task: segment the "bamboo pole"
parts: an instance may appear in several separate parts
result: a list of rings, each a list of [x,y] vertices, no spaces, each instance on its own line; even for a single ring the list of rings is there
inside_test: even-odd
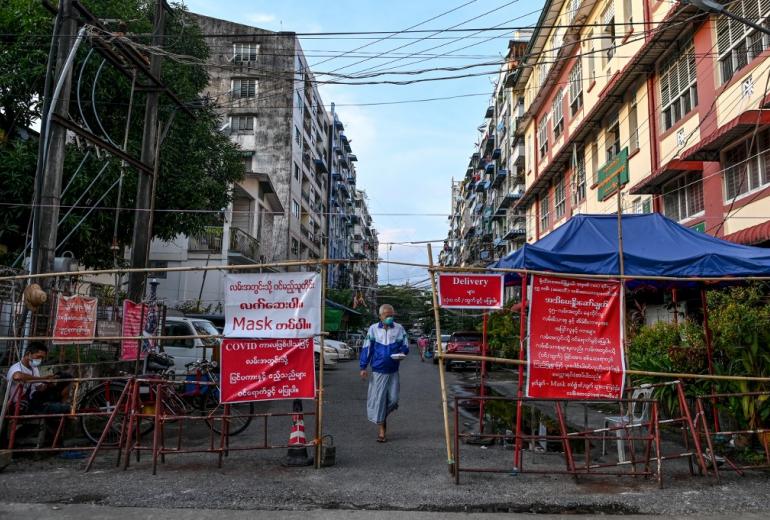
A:
[[[432,289],[432,294],[436,332],[438,363],[444,425],[445,440],[447,456],[447,463],[450,474],[454,474],[455,468],[455,464],[452,452],[449,425],[449,419],[444,358],[445,360],[441,339],[440,318],[437,286],[434,272],[431,269],[430,274]],[[429,265],[433,268],[433,261],[432,248],[431,244],[427,244],[427,250]]]
[[[640,370],[626,370],[627,374],[634,375],[678,379],[693,379],[714,380],[737,381],[764,382],[770,382],[770,377],[742,376],[717,375],[684,373],[644,371]],[[459,354],[447,354],[442,355],[446,359],[451,359],[469,361],[480,361],[485,360],[488,362],[512,365],[526,365],[529,361],[523,360],[484,356]]]
[[[327,266],[326,262],[328,255],[328,244],[325,244],[323,254],[324,263],[321,264],[321,329],[322,333],[320,340],[319,374],[318,391],[316,407],[316,414],[315,418],[316,422],[315,469],[321,469],[321,458],[323,430],[323,409],[324,387],[324,370],[325,336],[325,301],[327,289]]]

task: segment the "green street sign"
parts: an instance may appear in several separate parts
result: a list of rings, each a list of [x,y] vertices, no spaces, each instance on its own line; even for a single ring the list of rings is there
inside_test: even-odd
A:
[[[597,186],[598,200],[603,201],[616,192],[618,188],[618,179],[621,186],[629,181],[628,166],[628,148],[623,148],[615,157],[599,169],[597,179]]]

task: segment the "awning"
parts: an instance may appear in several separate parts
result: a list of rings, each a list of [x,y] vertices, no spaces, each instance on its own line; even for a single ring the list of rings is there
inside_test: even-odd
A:
[[[758,125],[770,125],[770,110],[747,110],[705,137],[697,144],[682,153],[681,158],[686,160],[707,161],[720,161],[720,151],[727,145],[751,131]]]
[[[724,236],[724,240],[740,244],[749,245],[755,245],[770,240],[770,221],[767,221]]]
[[[666,183],[683,173],[693,171],[703,171],[703,161],[686,161],[678,159],[674,159],[664,166],[653,172],[653,174],[644,179],[630,189],[630,194],[644,194],[651,193],[656,194],[662,192],[662,186]]]
[[[260,190],[264,193],[265,200],[270,206],[271,211],[274,213],[283,213],[284,209],[277,194],[274,186],[268,174],[266,173],[255,173],[255,175],[258,180],[260,186]]]

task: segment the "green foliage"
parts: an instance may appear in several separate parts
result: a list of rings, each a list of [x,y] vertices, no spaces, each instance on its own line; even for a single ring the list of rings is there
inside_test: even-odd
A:
[[[490,314],[488,320],[487,333],[489,346],[491,354],[496,357],[502,357],[512,359],[518,358],[519,350],[519,320],[518,315],[511,312],[513,302],[509,302],[504,309]]]
[[[410,285],[382,285],[378,287],[377,300],[377,307],[383,304],[389,304],[393,306],[396,312],[396,320],[409,330],[415,324],[430,325],[431,329],[434,318],[432,303],[432,296],[430,292]]]
[[[161,95],[159,120],[163,126],[174,115],[174,120],[161,147],[153,232],[154,237],[169,240],[180,234],[194,235],[207,226],[221,223],[218,211],[231,202],[230,186],[243,177],[242,157],[237,147],[218,131],[222,123],[213,106],[200,103],[199,95],[209,83],[205,67],[163,59],[162,79],[183,103],[194,105],[193,117],[185,115],[168,96]],[[28,205],[32,198],[37,142],[19,142],[14,128],[23,128],[41,116],[37,101],[41,96],[53,18],[39,3],[26,0],[10,0],[10,6],[0,9],[0,38],[4,39],[0,62],[0,127],[9,138],[4,144],[0,139],[0,198]],[[103,208],[123,207],[118,222],[118,247],[131,243],[138,172],[130,166],[124,170],[122,197],[118,205],[116,181],[121,173],[120,162],[102,152],[99,157],[92,151],[83,163],[86,150],[69,142],[66,152],[63,186],[72,185],[62,199],[62,206],[81,206],[65,218],[66,208],[60,214],[64,219],[59,229],[59,240],[63,239],[81,220],[89,207],[99,202],[97,210],[91,213],[59,252],[69,250],[88,267],[108,267],[113,263],[112,236],[117,212]],[[82,125],[122,146],[128,113],[131,81],[84,42],[74,64],[70,113]],[[152,2],[144,0],[93,0],[84,3],[98,18],[125,21],[126,31],[135,42],[150,44]],[[208,48],[198,28],[178,5],[167,19],[165,48],[204,60],[208,57]],[[30,214],[26,207],[3,213],[0,223],[0,242],[7,250],[0,263],[12,262],[24,246]],[[128,136],[128,153],[139,159],[143,131],[145,94],[135,92]],[[73,175],[82,161],[82,167],[78,175]]]

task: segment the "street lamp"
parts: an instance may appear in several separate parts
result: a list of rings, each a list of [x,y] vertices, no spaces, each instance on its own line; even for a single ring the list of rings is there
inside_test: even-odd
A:
[[[725,6],[714,0],[682,0],[683,3],[692,5],[706,12],[716,14],[721,14],[740,22],[756,30],[765,34],[770,35],[770,29],[761,25],[760,25],[753,21],[731,12],[725,9]]]

